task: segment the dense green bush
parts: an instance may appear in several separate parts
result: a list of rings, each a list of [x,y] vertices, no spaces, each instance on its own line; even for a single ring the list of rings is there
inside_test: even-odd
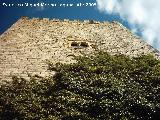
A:
[[[148,120],[150,119],[155,120],[160,120],[160,61],[156,60],[152,55],[146,55],[139,57],[131,59],[123,55],[118,55],[112,56],[104,52],[100,52],[94,56],[88,57],[76,57],[77,63],[69,64],[62,64],[58,63],[55,65],[49,64],[49,70],[56,70],[56,75],[52,78],[49,79],[41,78],[38,81],[35,77],[30,81],[28,81],[14,77],[12,82],[1,85],[0,90],[0,119],[5,120],[19,120],[23,119],[30,120],[32,119],[37,120],[54,120],[58,119],[67,120],[74,120],[78,119],[87,120],[110,120],[133,120],[137,119]]]

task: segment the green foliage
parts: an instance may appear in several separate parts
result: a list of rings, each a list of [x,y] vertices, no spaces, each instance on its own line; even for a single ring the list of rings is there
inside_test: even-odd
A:
[[[30,82],[23,79],[19,79],[15,77],[12,82],[1,85],[0,90],[0,119],[5,120],[20,119],[32,120],[30,119],[39,120],[54,120],[58,119],[67,120],[74,120],[78,119],[87,120],[109,120],[107,119],[116,120],[133,120],[137,119],[148,120],[160,120],[160,61],[156,60],[152,55],[145,55],[135,58],[130,59],[129,57],[122,55],[118,55],[112,56],[104,52],[100,52],[94,56],[88,57],[76,57],[77,63],[69,64],[64,64],[58,63],[55,65],[50,64],[49,69],[57,71],[56,75],[50,79],[45,79],[37,80],[33,78]]]

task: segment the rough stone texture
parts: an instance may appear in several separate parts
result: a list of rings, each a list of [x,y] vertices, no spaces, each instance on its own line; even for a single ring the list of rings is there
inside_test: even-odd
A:
[[[81,55],[84,53],[89,54],[98,50],[102,50],[107,51],[112,54],[123,54],[131,56],[131,57],[143,54],[147,54],[150,53],[155,55],[155,57],[159,58],[159,52],[136,36],[134,35],[127,29],[117,22],[101,22],[85,20],[86,21],[76,21],[78,20],[71,21],[66,19],[62,21],[55,19],[50,20],[46,18],[42,19],[32,18],[34,19],[28,19],[26,16],[20,19],[13,25],[4,33],[0,37],[0,80],[10,80],[12,75],[19,75],[26,78],[28,74],[34,75],[37,74],[41,76],[48,76],[54,73],[50,73],[47,70],[47,64],[46,64],[48,60],[54,63],[59,62],[66,63],[70,63],[75,62],[70,55]],[[70,45],[74,42],[79,46]],[[86,46],[82,45],[84,42]]]

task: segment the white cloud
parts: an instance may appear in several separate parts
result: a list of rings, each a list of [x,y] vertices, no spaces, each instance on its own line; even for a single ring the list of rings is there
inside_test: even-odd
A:
[[[109,14],[118,14],[122,19],[127,20],[130,25],[130,27],[133,29],[131,30],[136,32],[139,28],[140,30],[141,28],[142,36],[144,39],[145,40],[152,45],[153,45],[156,39],[156,43],[158,43],[156,47],[160,50],[160,5],[160,0],[97,0],[98,9],[103,12],[105,12]]]

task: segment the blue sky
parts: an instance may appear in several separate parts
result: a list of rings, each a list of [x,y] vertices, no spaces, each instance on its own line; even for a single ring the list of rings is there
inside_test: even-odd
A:
[[[23,0],[1,0],[0,3],[0,17],[0,35],[21,17],[23,16],[43,18],[48,18],[53,19],[51,18],[66,19],[71,19],[71,20],[75,19],[84,20],[91,19],[99,21],[118,21],[122,23],[123,25],[132,30],[136,30],[136,35],[140,35],[144,38],[142,34],[143,32],[139,31],[142,29],[138,26],[139,27],[135,26],[140,24],[130,24],[130,20],[121,15],[122,11],[114,11],[116,10],[116,6],[119,0],[71,0]],[[26,7],[18,7],[17,4],[19,3],[27,3],[34,4],[40,3],[57,4],[57,6],[55,7],[48,6],[42,7],[37,7],[39,6],[33,7],[30,6]],[[78,7],[76,4],[81,3],[86,5],[86,3],[97,3],[97,6],[84,6]],[[68,4],[73,4],[73,6],[71,7],[59,7],[60,4]],[[155,42],[149,43],[156,48],[158,48],[157,42]],[[14,6],[9,6],[9,4],[14,4]],[[139,0],[142,1],[144,0]]]
[[[43,1],[29,0],[21,0],[21,2],[15,2],[17,1],[12,2],[10,1],[2,0],[0,5],[1,16],[0,21],[0,34],[1,34],[9,27],[14,23],[22,16],[36,17],[41,18],[45,17],[53,19],[51,18],[65,19],[63,18],[74,20],[72,19],[77,19],[81,20],[90,19],[101,21],[107,21],[120,20],[118,16],[112,15],[107,15],[104,13],[100,13],[96,6],[92,7],[86,6],[88,7],[76,7],[77,3],[96,3],[96,0],[46,0],[44,3],[55,3],[59,4],[64,3],[71,3],[75,5],[72,7],[45,7],[41,9],[41,7],[19,7],[15,6],[11,7],[8,6],[8,7],[3,6],[3,3],[15,3],[13,4],[20,3],[41,3],[41,2],[43,3]],[[124,21],[120,21],[124,23],[123,24],[127,25]]]

